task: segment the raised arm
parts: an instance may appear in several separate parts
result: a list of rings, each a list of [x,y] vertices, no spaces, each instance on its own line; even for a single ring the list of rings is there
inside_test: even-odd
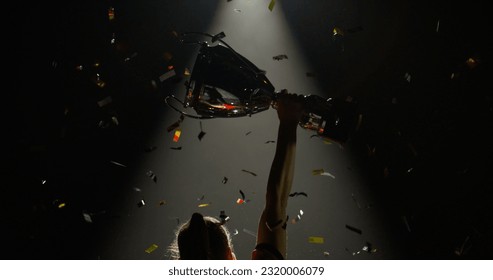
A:
[[[256,249],[252,256],[255,259],[269,258],[270,252],[274,251],[274,256],[276,250],[281,254],[283,258],[286,258],[286,229],[287,215],[286,211],[289,194],[291,190],[294,174],[296,147],[296,136],[298,124],[303,112],[303,96],[288,93],[284,91],[279,94],[277,101],[277,111],[280,123],[279,124],[276,150],[269,176],[266,193],[266,201],[265,206],[259,221]],[[264,253],[266,249],[269,253]]]

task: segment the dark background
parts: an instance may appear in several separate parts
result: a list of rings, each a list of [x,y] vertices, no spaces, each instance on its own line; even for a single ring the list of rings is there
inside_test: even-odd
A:
[[[80,1],[69,1],[62,4],[42,3],[24,5],[13,19],[18,38],[13,51],[17,76],[14,83],[15,113],[7,117],[8,124],[4,134],[14,144],[6,147],[9,163],[3,184],[6,228],[9,233],[2,259],[135,259],[164,258],[162,254],[145,254],[149,242],[140,245],[148,231],[117,237],[122,232],[137,231],[132,222],[148,223],[156,236],[167,234],[158,246],[162,251],[171,239],[174,222],[151,226],[155,222],[178,214],[182,222],[194,211],[180,202],[190,190],[171,179],[187,169],[188,179],[198,184],[213,172],[207,168],[227,169],[229,164],[259,160],[268,166],[272,158],[272,149],[262,158],[247,155],[275,136],[275,122],[270,126],[273,133],[255,142],[244,137],[246,131],[258,132],[255,122],[275,121],[275,113],[269,112],[257,117],[220,122],[213,120],[202,122],[209,132],[202,141],[194,140],[195,149],[170,150],[172,133],[166,133],[166,127],[177,120],[177,114],[164,105],[163,98],[170,92],[183,93],[184,68],[193,66],[194,50],[180,45],[172,33],[192,31],[216,33],[226,31],[226,40],[259,67],[273,68],[264,58],[284,53],[287,46],[279,41],[279,34],[253,27],[259,25],[237,24],[229,18],[220,27],[208,28],[221,9],[246,17],[257,11],[284,18],[286,24],[278,32],[290,34],[310,68],[292,76],[281,71],[267,74],[278,88],[291,89],[288,81],[304,80],[319,85],[318,95],[344,98],[351,96],[365,116],[365,124],[347,144],[346,153],[353,165],[339,172],[358,171],[365,182],[365,195],[378,210],[376,214],[385,229],[379,239],[370,241],[376,246],[385,242],[392,253],[367,254],[364,258],[389,259],[491,259],[493,250],[491,189],[492,143],[491,49],[490,44],[491,25],[485,5],[478,1],[459,2],[439,1],[278,1],[273,13],[267,10],[268,1]],[[157,180],[174,194],[179,193],[167,210],[146,213],[145,218],[136,216],[138,197],[127,198],[140,180],[150,182],[145,168],[132,163],[148,160],[154,154],[151,166],[167,166],[166,173]],[[341,245],[328,257],[309,250],[290,254],[296,259],[340,259],[363,258],[362,254],[350,254],[359,248],[357,242],[335,238],[325,242]],[[334,210],[326,217],[324,211],[302,220],[316,228],[320,220],[341,220],[341,235],[353,233],[342,227],[350,213]],[[244,150],[244,158],[232,156],[231,162],[213,159],[219,148],[231,151]],[[157,79],[172,64],[179,75],[161,84]],[[235,241],[241,258],[247,258],[252,243]],[[329,201],[311,191],[310,204],[331,205]],[[222,125],[227,130],[237,129],[243,138],[231,139],[218,128]],[[93,83],[97,72],[107,84],[101,89]],[[96,102],[108,96],[114,101],[101,109]],[[156,126],[167,138],[167,142],[156,142]],[[93,215],[94,223],[86,223],[80,214],[84,211]],[[331,31],[336,26],[345,31],[342,37],[334,37]],[[115,7],[115,21],[108,20],[109,6]],[[301,152],[301,158],[310,158],[307,144]],[[341,204],[355,204],[347,194]],[[110,164],[111,160],[125,164],[127,169]],[[302,245],[307,242],[291,238],[289,242]],[[251,41],[273,47],[267,51]],[[110,124],[112,115],[118,118],[119,125]],[[209,136],[211,140],[206,148],[199,148]],[[305,72],[315,73],[317,77],[307,78]],[[198,123],[193,121],[194,132],[199,132]],[[99,68],[92,66],[95,60],[102,62]],[[406,81],[405,73],[411,73],[411,82]],[[117,44],[109,43],[114,33]],[[158,149],[149,153],[146,149],[154,146]],[[219,131],[213,139],[213,126]],[[136,248],[124,252],[123,246]],[[56,207],[66,201],[65,209]],[[266,169],[258,176],[266,178]],[[403,219],[407,220],[411,230],[405,226]],[[74,69],[83,64],[82,72]],[[465,63],[471,57],[475,64]],[[297,58],[290,55],[287,63]],[[303,159],[296,166],[305,166]],[[219,183],[223,175],[218,170]],[[298,176],[300,184],[307,182]]]

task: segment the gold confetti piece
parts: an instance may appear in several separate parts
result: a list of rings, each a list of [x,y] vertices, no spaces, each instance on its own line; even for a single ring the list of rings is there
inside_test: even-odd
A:
[[[332,143],[333,142],[329,140],[331,139],[325,138],[324,137],[323,142],[324,144],[331,145]]]
[[[158,245],[154,244],[153,244],[145,250],[145,252],[150,254],[151,253],[158,248]]]
[[[184,73],[185,76],[189,76],[191,73],[189,69],[187,68],[185,68]]]
[[[330,253],[326,251],[324,252],[323,253],[324,256],[329,256],[330,254]]]
[[[271,12],[272,12],[273,9],[275,5],[276,1],[275,0],[271,0],[268,7]]]
[[[333,30],[333,35],[335,36],[339,35],[343,36],[344,34],[344,32],[338,27],[334,27]]]
[[[324,170],[322,169],[316,169],[312,171],[312,175],[322,175],[324,172]]]
[[[67,205],[64,203],[60,203],[58,206],[59,209],[63,208]]]
[[[159,206],[163,206],[164,205],[168,203],[164,200],[160,200],[159,202]]]
[[[178,142],[181,134],[181,130],[179,129],[178,128],[175,132],[173,139],[174,142]]]
[[[210,205],[209,203],[205,203],[203,204],[199,204],[198,207],[201,208],[206,207]]]
[[[466,61],[466,65],[471,69],[475,68],[478,65],[479,61],[478,59],[470,57]]]
[[[313,237],[309,237],[308,240],[309,243],[319,244],[323,244],[324,242],[324,238],[322,237],[317,237],[311,236]]]

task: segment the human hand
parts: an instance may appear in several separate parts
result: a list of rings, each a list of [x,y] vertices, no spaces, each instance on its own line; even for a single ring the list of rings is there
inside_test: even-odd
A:
[[[281,123],[293,123],[297,124],[301,119],[304,112],[304,96],[298,94],[288,93],[288,91],[284,89],[277,95],[277,99],[275,103],[274,107],[277,111],[278,117]]]

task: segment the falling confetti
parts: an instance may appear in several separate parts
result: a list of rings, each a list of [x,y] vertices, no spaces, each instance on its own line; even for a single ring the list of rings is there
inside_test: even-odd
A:
[[[344,33],[342,29],[338,27],[334,27],[332,31],[333,36],[344,36]]]
[[[266,141],[265,144],[274,143],[276,142],[272,140],[268,140],[270,141]]]
[[[328,172],[324,172],[319,175],[326,176],[330,177],[334,179],[335,179],[335,176]]]
[[[404,76],[404,77],[410,84],[411,80],[411,75],[410,74],[406,72]]]
[[[134,187],[133,190],[137,192],[141,192],[141,189],[136,187]]]
[[[176,129],[175,134],[174,132],[173,142],[178,142],[181,134],[181,129]]]
[[[112,103],[112,98],[113,97],[109,96],[105,98],[97,102],[97,103],[99,107],[103,107],[111,103]]]
[[[378,252],[376,248],[373,248],[372,244],[370,242],[366,242],[366,244],[367,245],[363,246],[362,251],[364,251],[368,253],[369,254]]]
[[[330,253],[328,251],[324,251],[323,254],[323,255],[327,257],[328,256],[330,256]]]
[[[221,210],[220,212],[220,216],[219,216],[221,220],[221,224],[224,224],[230,220],[230,217],[226,215],[224,210]]]
[[[119,124],[119,122],[117,118],[118,117],[112,116],[111,119],[113,123],[114,124],[118,126]]]
[[[474,58],[471,57],[466,60],[466,64],[470,69],[474,69],[479,63],[479,60],[475,58]]]
[[[180,126],[181,120],[177,121],[169,126],[168,125],[167,132],[172,132],[170,131],[174,130]]]
[[[323,169],[314,169],[316,170],[312,170],[312,175],[321,175],[325,172],[324,171]]]
[[[273,57],[273,60],[277,60],[277,61],[285,59],[288,59],[288,56],[284,54],[280,55],[277,55]]]
[[[440,20],[438,20],[437,22],[436,29],[437,34],[439,31],[440,24]]]
[[[204,136],[206,133],[203,131],[202,126],[202,122],[200,122],[200,130],[201,130],[198,136],[199,141],[201,141]]]
[[[138,207],[142,207],[145,206],[145,202],[143,199],[139,201],[137,205]]]
[[[327,138],[323,138],[323,143],[326,144],[331,145],[332,143],[332,141],[331,140]]]
[[[288,195],[291,197],[303,195],[302,196],[308,197],[308,195],[304,192],[295,192]]]
[[[153,173],[154,172],[150,170],[146,172],[146,175],[152,179],[156,184],[157,182],[157,176]]]
[[[113,7],[109,7],[108,12],[108,16],[110,21],[114,20],[115,16],[115,9]]]
[[[246,136],[252,133],[250,132],[252,131],[247,131],[249,132],[246,132],[245,136],[246,134]]]
[[[254,176],[257,176],[257,174],[253,172],[243,169],[242,170],[242,171],[250,174]]]
[[[243,231],[244,232],[256,238],[258,236],[255,234],[256,233],[252,231],[244,228]]]
[[[109,162],[115,165],[123,167],[128,167],[118,162],[114,161],[111,161]]]
[[[181,145],[180,147],[170,147],[170,149],[177,150],[182,150],[182,149]]]
[[[145,250],[145,252],[150,254],[151,253],[158,248],[158,245],[154,244],[153,244]]]
[[[361,234],[362,234],[362,230],[359,229],[346,224],[345,227],[350,230],[356,233]]]
[[[233,236],[240,234],[238,233],[240,232],[236,229],[234,229]]]
[[[212,37],[211,42],[213,43],[226,37],[225,33],[223,32],[221,32],[217,34]]]
[[[322,244],[324,243],[324,239],[323,237],[319,237],[311,236],[313,237],[308,237],[308,241],[309,243],[318,244]]]
[[[89,223],[92,223],[93,222],[90,214],[84,213],[82,213],[85,221]]]
[[[59,201],[61,200],[55,199],[52,203],[54,206],[60,209],[65,207],[66,205],[66,203]]]
[[[243,200],[245,200],[245,195],[242,190],[239,190],[239,191],[241,195]]]
[[[197,201],[200,201],[204,199],[205,197],[205,195],[203,195],[199,198],[197,198]]]
[[[185,68],[184,71],[184,75],[187,76],[191,75],[191,73],[189,69],[187,68]]]
[[[160,82],[162,82],[176,75],[176,73],[174,69],[172,70],[171,70],[163,74],[159,77]]]
[[[159,202],[159,206],[163,206],[164,205],[168,203],[164,200],[160,200]]]
[[[294,224],[301,220],[302,217],[304,213],[301,209],[299,212],[299,214],[297,214],[297,217],[293,218],[291,221],[292,224]]]
[[[242,204],[246,202],[242,199],[240,198],[238,198],[236,202],[238,204]]]
[[[227,177],[223,177],[222,183],[225,184],[227,183],[228,179]]]
[[[239,9],[234,9],[234,11],[240,13],[242,11]]]
[[[457,249],[453,252],[458,256],[462,256],[464,254],[465,246],[468,243],[470,236],[467,236],[462,244],[460,248],[455,248]],[[467,247],[470,248],[470,247],[471,246]]]
[[[206,207],[210,205],[209,203],[205,203],[203,204],[199,204],[198,207],[201,208]]]
[[[276,1],[275,0],[271,0],[269,4],[268,9],[272,12],[274,7],[276,3]]]

